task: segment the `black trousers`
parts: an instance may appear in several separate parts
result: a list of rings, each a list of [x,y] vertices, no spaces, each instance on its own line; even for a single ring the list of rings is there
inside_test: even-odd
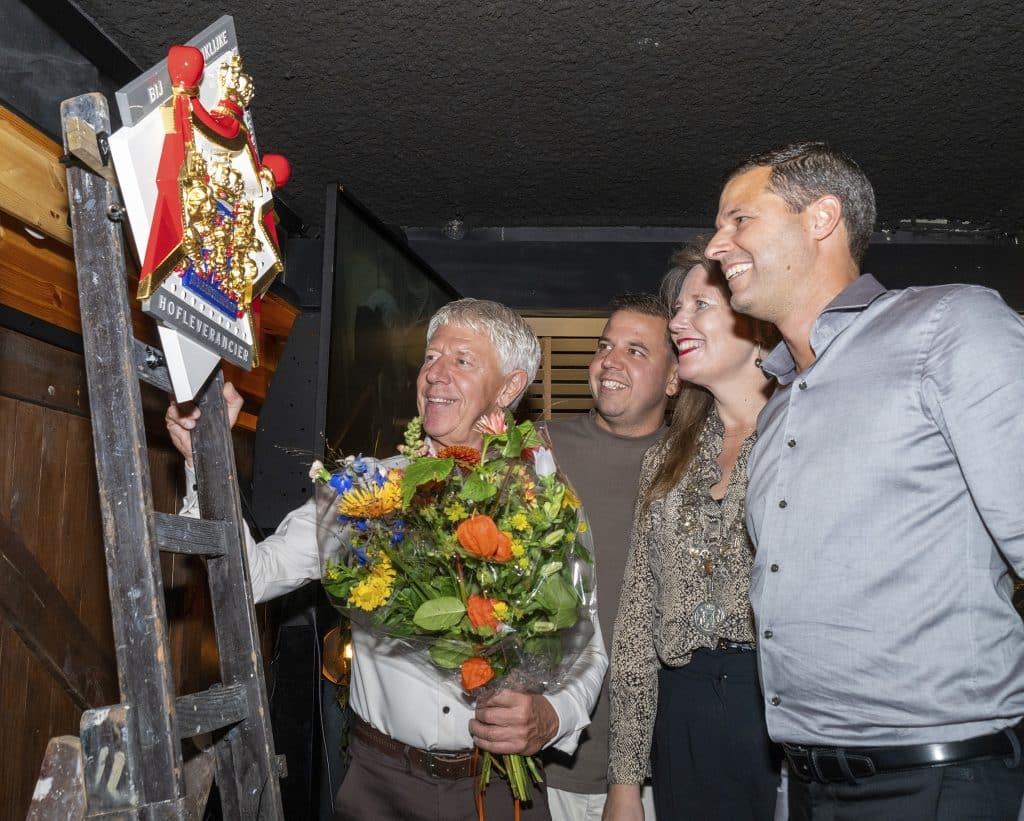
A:
[[[900,821],[1017,821],[1024,791],[1024,773],[1019,762],[992,759],[945,767],[924,768],[897,774],[878,775],[863,779],[857,784],[824,784],[803,782],[790,775],[789,782],[790,821],[875,821],[879,819],[896,819]]]
[[[658,704],[652,749],[652,779],[657,817],[666,821],[772,821],[780,778],[781,750],[769,740],[765,726],[763,701],[758,681],[755,652],[727,653],[703,649],[694,653],[689,663],[679,668],[663,668],[659,674]]]

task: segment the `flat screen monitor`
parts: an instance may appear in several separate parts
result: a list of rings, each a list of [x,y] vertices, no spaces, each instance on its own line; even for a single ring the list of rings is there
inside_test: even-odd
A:
[[[428,320],[438,308],[461,295],[409,247],[402,236],[386,226],[340,185],[329,187],[325,227],[325,255],[319,384],[326,398],[317,404],[325,415],[322,426],[327,457],[360,453],[382,457],[393,455],[408,421],[416,414],[415,380],[422,361]]]

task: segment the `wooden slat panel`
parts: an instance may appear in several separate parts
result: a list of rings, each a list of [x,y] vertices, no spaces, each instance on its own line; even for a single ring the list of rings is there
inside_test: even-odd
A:
[[[560,352],[593,354],[596,348],[596,338],[567,338],[551,337],[552,352],[557,356]]]
[[[67,222],[68,204],[64,170],[57,160],[63,151],[57,144],[0,105],[0,208],[47,235],[67,244],[71,243],[71,231]]]
[[[545,376],[550,374],[550,379],[552,383],[565,382],[589,382],[589,370],[586,368],[566,368],[557,366],[547,370],[543,370],[539,373]],[[535,382],[538,383],[542,380],[538,378]]]
[[[599,337],[606,322],[606,317],[523,317],[539,337]]]
[[[585,383],[552,383],[551,388],[551,396],[591,396],[589,385]],[[535,382],[528,388],[528,396],[542,396],[544,391],[544,386]]]

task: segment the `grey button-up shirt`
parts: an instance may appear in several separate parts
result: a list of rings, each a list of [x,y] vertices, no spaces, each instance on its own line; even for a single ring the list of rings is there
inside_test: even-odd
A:
[[[840,746],[899,745],[957,740],[991,732],[1015,723],[1024,713],[1024,625],[1011,604],[1012,585],[1007,563],[1024,572],[1024,324],[992,290],[960,285],[888,291],[867,274],[854,282],[819,316],[810,334],[817,361],[799,374],[784,343],[764,363],[781,385],[759,416],[759,438],[749,463],[748,526],[757,549],[751,583],[768,728],[776,741]]]

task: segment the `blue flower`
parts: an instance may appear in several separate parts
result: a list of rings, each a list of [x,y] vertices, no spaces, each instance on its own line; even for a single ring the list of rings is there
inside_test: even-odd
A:
[[[368,470],[368,463],[362,458],[362,454],[359,454],[353,462],[352,467],[356,474],[361,475],[365,474]]]
[[[337,473],[332,475],[329,482],[330,487],[335,490],[338,494],[343,494],[352,488],[353,484],[352,476],[347,473]]]
[[[387,478],[387,473],[378,467],[373,476],[373,480],[380,489],[386,484]]]
[[[366,519],[353,519],[353,526],[358,530],[362,532],[366,531],[368,526]]]
[[[369,560],[364,547],[359,547],[353,549],[357,562],[361,566],[365,566]]]

